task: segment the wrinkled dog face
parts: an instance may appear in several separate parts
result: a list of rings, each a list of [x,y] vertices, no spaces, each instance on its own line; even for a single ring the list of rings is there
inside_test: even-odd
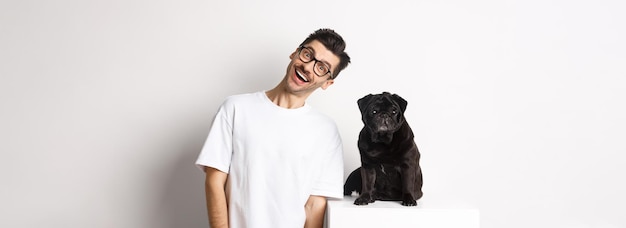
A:
[[[369,94],[357,101],[362,116],[362,120],[370,134],[371,134],[372,142],[379,143],[390,143],[393,138],[393,133],[397,131],[402,125],[404,123],[404,119],[403,115],[407,105],[407,101],[395,94],[391,94],[387,92],[383,92],[382,94]]]

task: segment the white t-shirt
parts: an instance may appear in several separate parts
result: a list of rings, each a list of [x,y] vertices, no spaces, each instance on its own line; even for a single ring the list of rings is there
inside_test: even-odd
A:
[[[226,99],[217,113],[204,146],[196,162],[197,167],[212,167],[229,174],[226,185],[230,228],[259,227],[286,228],[303,227],[305,220],[304,206],[309,196],[314,195],[336,198],[343,198],[343,155],[341,139],[334,121],[327,116],[315,111],[308,105],[295,109],[286,109],[273,104],[263,91],[254,93],[231,96]]]

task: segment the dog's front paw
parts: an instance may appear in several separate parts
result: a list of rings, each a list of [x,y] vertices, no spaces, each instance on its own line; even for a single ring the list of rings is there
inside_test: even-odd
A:
[[[374,202],[374,199],[368,194],[362,194],[355,200],[354,204],[357,205],[367,205]]]
[[[416,200],[409,194],[404,194],[402,202],[403,207],[404,206],[416,206],[417,204]]]

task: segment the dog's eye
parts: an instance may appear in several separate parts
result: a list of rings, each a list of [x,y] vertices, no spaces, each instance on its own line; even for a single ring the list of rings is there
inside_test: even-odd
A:
[[[393,110],[392,113],[395,114],[397,113],[396,110]]]
[[[374,110],[373,109],[372,114],[376,114],[377,112],[378,111]]]

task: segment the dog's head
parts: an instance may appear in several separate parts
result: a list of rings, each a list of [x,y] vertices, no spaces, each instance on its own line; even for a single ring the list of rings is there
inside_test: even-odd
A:
[[[393,138],[393,134],[405,123],[404,112],[406,109],[407,101],[398,95],[387,92],[383,92],[382,94],[370,94],[365,96],[357,101],[362,116],[362,120],[365,125],[365,128],[370,132],[373,142],[380,143],[390,143]]]

